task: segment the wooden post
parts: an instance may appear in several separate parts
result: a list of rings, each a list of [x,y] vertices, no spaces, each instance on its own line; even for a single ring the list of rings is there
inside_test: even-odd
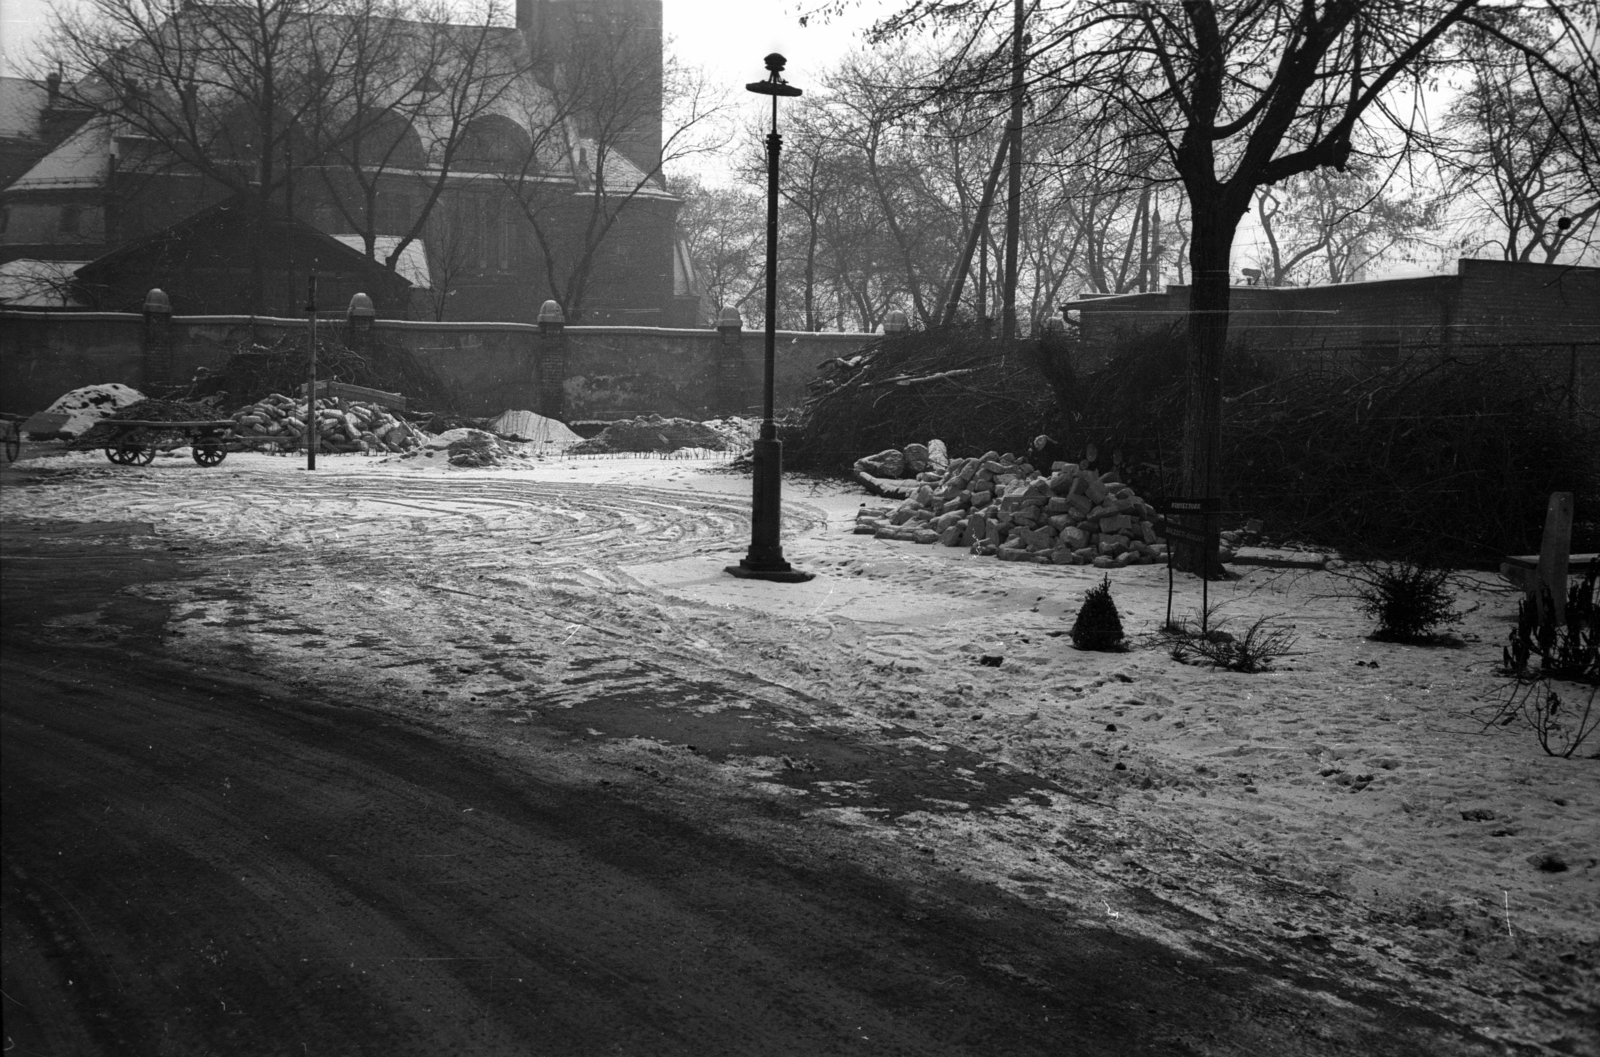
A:
[[[1556,625],[1564,624],[1571,532],[1574,509],[1574,498],[1572,492],[1557,492],[1552,494],[1549,500],[1534,589],[1539,620],[1543,625],[1547,615],[1544,610],[1544,592],[1548,588],[1553,609],[1549,616]]]
[[[308,319],[309,376],[307,390],[307,410],[305,435],[307,443],[307,470],[315,470],[317,449],[319,445],[318,422],[316,405],[317,387],[316,306],[316,280],[314,274],[308,277],[308,290],[306,310]]]

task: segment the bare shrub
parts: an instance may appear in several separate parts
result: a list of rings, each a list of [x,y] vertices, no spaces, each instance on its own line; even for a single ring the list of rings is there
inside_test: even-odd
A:
[[[1371,637],[1377,640],[1413,644],[1434,644],[1447,640],[1441,629],[1460,622],[1462,616],[1454,610],[1455,596],[1451,571],[1415,561],[1401,561],[1390,563],[1360,563],[1337,574],[1355,585],[1355,595],[1363,612],[1376,620],[1378,625]]]
[[[1519,720],[1533,731],[1543,751],[1548,755],[1571,759],[1600,725],[1600,710],[1596,709],[1596,689],[1589,689],[1586,695],[1578,693],[1582,703],[1575,706],[1567,703],[1551,686],[1548,679],[1536,678],[1515,680],[1504,699],[1498,703],[1496,713],[1485,723],[1485,729],[1497,726],[1507,726]],[[1600,759],[1600,751],[1595,751],[1590,757]]]
[[[1502,672],[1514,680],[1485,723],[1485,729],[1508,726],[1519,721],[1533,732],[1546,754],[1570,759],[1600,727],[1600,710],[1596,710],[1596,695],[1600,690],[1600,604],[1597,600],[1597,582],[1600,578],[1600,560],[1591,561],[1581,582],[1568,587],[1564,623],[1555,623],[1551,594],[1545,588],[1543,609],[1525,597],[1520,601],[1518,623],[1511,629],[1502,656]],[[1579,684],[1558,692],[1555,683]],[[1590,755],[1600,759],[1600,750]]]
[[[1281,624],[1268,615],[1257,619],[1239,637],[1230,633],[1207,611],[1204,627],[1189,621],[1176,621],[1166,626],[1163,635],[1173,659],[1186,664],[1206,663],[1217,668],[1248,674],[1264,672],[1275,659],[1289,653],[1298,639],[1293,625]]]

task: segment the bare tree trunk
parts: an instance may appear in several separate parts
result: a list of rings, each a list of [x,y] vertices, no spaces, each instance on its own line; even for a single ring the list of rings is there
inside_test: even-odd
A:
[[[807,212],[809,225],[803,288],[805,328],[809,333],[821,330],[816,315],[815,293],[816,277],[816,259],[819,236],[818,225],[814,216]]]
[[[1022,128],[1024,95],[1023,90],[1023,35],[1024,17],[1023,0],[1014,0],[1014,22],[1012,48],[1011,112],[1008,133],[1010,140],[1010,153],[1008,177],[1008,196],[1002,316],[1002,340],[1013,340],[1017,337],[1016,300],[1019,266]]]
[[[990,173],[985,182],[982,194],[962,256],[950,281],[940,324],[947,327],[952,324],[958,311],[961,294],[968,276],[973,255],[979,247],[983,232],[986,228],[1001,169],[1010,144],[1009,133],[1001,139]],[[984,315],[983,293],[981,289],[978,295],[980,317]]]
[[[1219,496],[1222,390],[1222,362],[1227,338],[1230,295],[1230,259],[1232,244],[1240,213],[1212,204],[1194,203],[1189,257],[1193,274],[1188,320],[1187,390],[1182,448],[1181,483],[1186,498],[1203,498]],[[1221,570],[1210,564],[1211,549],[1173,540],[1178,569],[1212,576]],[[1217,532],[1219,521],[1217,514],[1185,521],[1190,528]]]

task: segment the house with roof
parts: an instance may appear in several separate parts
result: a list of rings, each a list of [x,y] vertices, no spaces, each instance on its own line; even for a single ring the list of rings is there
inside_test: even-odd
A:
[[[563,303],[571,322],[703,325],[698,284],[675,228],[680,200],[667,191],[661,172],[661,0],[519,0],[515,26],[448,26],[388,21],[357,27],[347,18],[308,19],[290,56],[304,67],[275,87],[275,102],[253,110],[199,67],[164,75],[171,62],[144,61],[134,48],[69,84],[18,82],[0,102],[11,170],[0,189],[0,262],[84,262],[73,297],[99,308],[122,307],[134,285],[167,289],[176,312],[209,311],[256,311],[282,299],[258,279],[292,260],[346,260],[333,246],[364,256],[389,273],[379,311],[404,317],[533,322],[547,298]],[[216,216],[232,217],[240,270],[258,278],[241,288],[216,268],[129,275],[132,262],[164,269],[207,257],[212,241],[181,252],[173,238],[217,238]],[[389,66],[379,73],[326,59],[359,35],[389,34]],[[261,236],[306,227],[329,238],[316,254],[287,255]],[[212,19],[193,38],[205,45],[231,10],[222,3],[174,8],[172,18]],[[469,61],[477,95],[463,101]],[[222,284],[205,293],[195,283],[204,274]],[[42,264],[24,264],[23,274],[43,274]]]

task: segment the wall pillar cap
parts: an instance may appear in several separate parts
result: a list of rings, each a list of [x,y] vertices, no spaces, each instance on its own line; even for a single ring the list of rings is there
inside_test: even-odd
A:
[[[562,324],[566,322],[563,310],[557,301],[551,299],[545,301],[541,307],[538,317],[539,324]]]
[[[159,288],[153,288],[148,291],[143,304],[143,312],[148,315],[158,315],[171,316],[172,308],[168,295]]]
[[[376,312],[374,304],[370,296],[363,292],[358,292],[352,296],[347,311],[347,319],[352,323],[358,325],[369,324],[376,318]]]
[[[735,329],[742,328],[743,323],[741,315],[736,307],[730,305],[721,309],[717,324],[718,329]]]
[[[897,334],[906,332],[909,328],[909,320],[907,315],[903,310],[893,309],[888,312],[882,325],[885,333],[890,334]]]

